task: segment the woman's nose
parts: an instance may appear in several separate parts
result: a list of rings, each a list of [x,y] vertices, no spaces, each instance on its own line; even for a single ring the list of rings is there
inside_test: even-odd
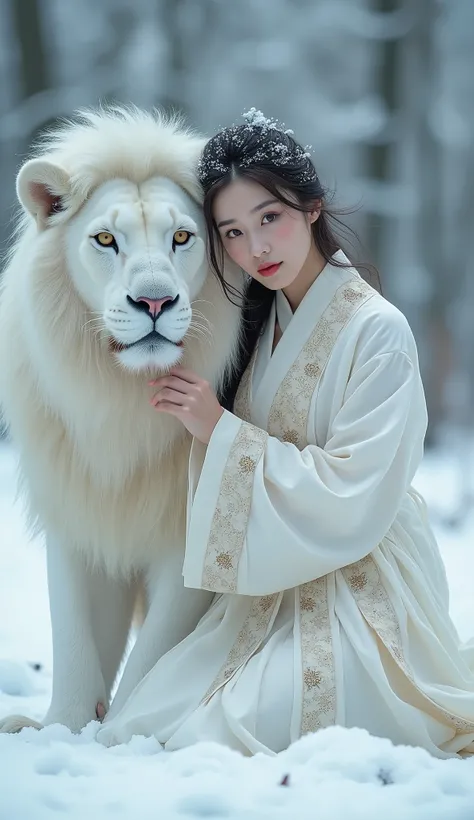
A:
[[[268,254],[270,250],[268,243],[263,243],[257,240],[253,240],[251,244],[251,250],[252,254],[255,258],[259,258],[264,254]]]

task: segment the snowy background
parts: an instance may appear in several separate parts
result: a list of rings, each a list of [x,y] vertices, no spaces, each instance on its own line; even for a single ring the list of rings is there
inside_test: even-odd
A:
[[[197,129],[209,134],[253,106],[285,122],[303,143],[311,144],[320,178],[336,195],[335,204],[354,210],[346,219],[362,239],[353,257],[377,263],[385,295],[403,310],[412,325],[419,348],[430,413],[429,450],[415,484],[428,501],[450,580],[452,616],[463,640],[474,635],[473,575],[474,565],[474,320],[473,233],[474,209],[474,0],[100,0],[0,0],[0,248],[6,247],[15,210],[14,177],[34,137],[74,109],[109,101],[180,109]],[[276,758],[246,758],[209,744],[166,756],[154,741],[137,738],[128,745],[108,750],[93,742],[97,726],[92,724],[78,737],[59,727],[0,737],[0,820],[42,820],[46,818],[153,818],[280,818],[284,820],[409,820],[474,819],[474,761],[436,761],[420,750],[397,748],[358,731],[329,730],[304,739]],[[14,505],[15,452],[0,439],[0,715],[18,711],[39,718],[46,712],[51,687],[51,646],[43,544],[27,540],[20,505]]]
[[[336,192],[335,205],[353,210],[346,220],[358,232],[362,244],[350,249],[355,260],[376,262],[386,296],[405,312],[417,337],[430,413],[430,443],[435,443],[446,422],[471,429],[474,398],[474,324],[471,320],[474,291],[472,272],[474,201],[474,0],[100,0],[0,0],[0,248],[7,242],[15,201],[14,176],[33,139],[43,130],[79,108],[109,101],[179,109],[200,131],[210,134],[221,125],[232,123],[253,105],[288,125],[303,144],[312,144],[316,167],[324,185]]]

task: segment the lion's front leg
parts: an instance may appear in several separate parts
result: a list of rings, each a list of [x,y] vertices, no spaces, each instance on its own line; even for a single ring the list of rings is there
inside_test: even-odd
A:
[[[135,596],[135,587],[110,577],[101,569],[88,567],[82,556],[62,549],[59,544],[48,544],[48,577],[53,637],[53,689],[51,706],[45,718],[45,724],[60,723],[66,725],[73,731],[78,731],[97,716],[97,706],[100,702],[107,708],[111,689],[121,661],[129,632]]]
[[[208,591],[185,588],[182,575],[183,556],[184,550],[179,547],[169,550],[168,555],[161,555],[155,567],[151,568],[148,575],[147,584],[149,599],[148,613],[138,634],[136,642],[128,659],[114,699],[105,720],[105,726],[116,716],[133,690],[164,654],[175,646],[192,631],[208,608],[213,597],[213,593]]]
[[[89,568],[82,556],[63,547],[57,540],[49,538],[47,546],[47,563],[53,646],[53,683],[51,705],[41,725],[21,716],[13,716],[0,721],[0,731],[7,732],[18,731],[25,726],[33,725],[37,728],[55,723],[61,723],[73,731],[79,731],[89,722],[97,717],[97,704],[101,703],[107,706],[111,688],[123,654],[129,630],[135,592],[131,587],[110,578],[102,571]]]

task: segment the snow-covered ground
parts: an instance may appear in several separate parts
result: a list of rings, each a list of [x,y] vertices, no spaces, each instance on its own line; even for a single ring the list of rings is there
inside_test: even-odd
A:
[[[474,816],[474,760],[438,761],[422,750],[393,746],[389,741],[373,738],[363,731],[333,728],[303,739],[275,758],[259,755],[251,759],[214,744],[203,744],[172,754],[163,753],[155,740],[135,737],[129,744],[107,749],[94,742],[97,725],[92,723],[78,737],[55,725],[38,733],[30,728],[15,736],[0,735],[0,820],[42,820],[64,816],[72,820],[116,818],[127,820],[183,820],[187,818],[311,820],[376,820],[472,820]],[[47,707],[51,683],[51,649],[44,552],[41,542],[27,542],[20,506],[13,503],[15,479],[15,455],[7,445],[0,443],[0,715],[18,712],[40,719]],[[452,615],[463,640],[474,635],[473,577],[474,573],[474,510],[458,529],[449,529],[443,522],[455,505],[458,492],[456,466],[446,452],[427,456],[415,484],[429,502],[450,581],[452,596]]]

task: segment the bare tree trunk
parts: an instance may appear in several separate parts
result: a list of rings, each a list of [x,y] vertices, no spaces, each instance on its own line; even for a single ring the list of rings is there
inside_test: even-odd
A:
[[[22,96],[27,98],[44,90],[50,86],[50,80],[41,24],[40,6],[37,0],[11,0],[12,18],[15,26],[18,43],[21,53],[21,58],[19,67]]]
[[[19,76],[22,99],[27,99],[46,90],[50,87],[50,76],[41,22],[41,12],[38,0],[11,0],[12,13],[12,19],[21,56],[19,63]],[[43,124],[36,129],[24,135],[24,142],[19,147],[21,154],[26,154],[28,147],[42,129]]]
[[[186,54],[186,37],[185,32],[180,24],[184,17],[187,0],[164,0],[162,7],[162,17],[169,49],[168,70],[168,90],[166,95],[160,102],[164,108],[175,111],[181,111],[187,114],[186,93],[185,87],[187,67]]]
[[[400,52],[402,45],[401,38],[396,35],[380,40],[378,47],[378,56],[375,74],[377,81],[375,90],[380,96],[386,108],[387,122],[383,130],[370,145],[367,154],[367,170],[369,179],[381,189],[385,185],[392,182],[393,152],[394,143],[397,137],[395,123],[397,112],[399,107],[398,82],[399,67],[402,56]],[[368,217],[366,234],[368,247],[377,266],[381,266],[384,260],[386,232],[388,227],[389,218],[379,213],[371,213]],[[371,12],[386,16],[388,23],[392,14],[402,11],[402,0],[372,0]]]
[[[160,0],[161,19],[166,35],[169,56],[168,65],[167,93],[159,101],[160,105],[168,109],[184,113],[191,120],[193,109],[202,104],[201,100],[193,101],[189,88],[193,70],[193,61],[206,51],[210,37],[213,32],[213,25],[217,7],[213,0]]]
[[[411,140],[415,156],[411,186],[416,193],[418,208],[415,217],[414,257],[407,261],[428,286],[419,306],[419,315],[415,317],[420,350],[420,358],[430,417],[428,443],[444,418],[444,386],[451,369],[452,341],[446,319],[451,297],[451,290],[445,267],[445,252],[442,230],[442,189],[441,184],[442,150],[430,125],[436,82],[436,66],[435,44],[437,0],[417,0],[416,5],[407,0],[373,0],[371,10],[390,19],[395,14],[406,14],[406,27],[395,27],[393,36],[382,40],[380,46],[377,90],[385,104],[388,117],[386,127],[368,153],[369,175],[381,192],[392,183],[396,142],[403,139],[400,150],[405,151]],[[394,217],[371,214],[368,234],[376,265],[383,264],[387,251],[390,223],[395,227]],[[409,59],[409,87],[400,94],[403,63]],[[411,315],[416,303],[410,303],[409,294],[398,293],[399,298]]]
[[[51,87],[51,75],[42,25],[41,4],[36,0],[11,0],[12,12],[12,19],[21,56],[19,68],[21,93],[22,99],[27,99],[43,92]],[[20,147],[20,152],[25,153],[31,143],[45,127],[52,122],[48,120],[37,125],[33,132],[24,135],[24,143]]]
[[[469,149],[466,157],[464,180],[457,205],[456,220],[457,232],[456,241],[457,253],[449,262],[444,272],[446,287],[451,289],[451,315],[447,317],[454,339],[455,354],[453,358],[458,372],[458,394],[456,403],[452,399],[450,405],[454,405],[453,422],[461,426],[467,435],[471,435],[474,424],[474,322],[472,314],[472,306],[474,302],[474,286],[472,252],[474,242],[472,218],[474,211],[474,153]]]
[[[429,347],[423,374],[429,412],[429,439],[434,438],[445,417],[444,397],[446,384],[452,367],[453,341],[447,318],[453,295],[452,278],[448,274],[445,255],[446,245],[443,234],[443,189],[442,182],[443,150],[431,127],[437,71],[436,42],[437,0],[418,0],[413,35],[415,42],[414,56],[415,60],[414,71],[417,87],[417,110],[419,114],[416,125],[417,133],[417,175],[416,186],[419,197],[419,210],[417,218],[417,232],[418,254],[426,280],[429,284],[428,298],[425,307],[425,343]]]
[[[122,51],[125,47],[136,21],[135,13],[132,8],[123,8],[111,9],[108,18],[108,23],[113,35],[109,38],[107,48],[100,51],[94,61],[94,65],[100,73],[104,67],[108,68],[113,66],[115,70],[112,82],[108,83],[107,93],[101,95],[101,101],[107,103],[119,102],[120,98],[122,85],[122,79],[120,75],[120,56]]]

